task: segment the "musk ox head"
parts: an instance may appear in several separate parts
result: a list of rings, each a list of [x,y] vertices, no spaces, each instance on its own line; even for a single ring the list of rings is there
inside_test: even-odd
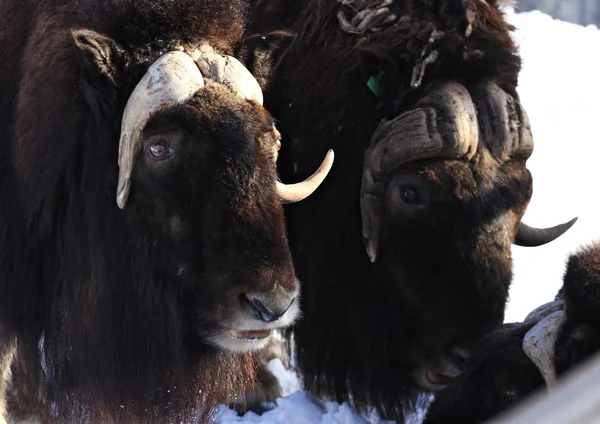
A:
[[[163,243],[162,257],[156,259],[157,270],[188,295],[185,327],[191,337],[205,344],[235,352],[255,350],[265,346],[273,329],[289,325],[297,318],[299,289],[288,249],[281,203],[297,202],[311,194],[324,179],[332,164],[333,153],[329,152],[322,165],[312,177],[299,184],[285,185],[278,181],[276,167],[280,136],[271,117],[262,105],[262,91],[252,74],[234,57],[218,54],[207,43],[191,49],[180,47],[159,55],[149,65],[127,99],[121,119],[118,159],[119,171],[116,202],[139,231],[147,231]],[[89,57],[96,58],[92,64],[105,73],[108,66],[97,58],[109,59],[123,52],[112,40],[88,30],[80,30],[73,33],[78,48]]]
[[[546,345],[546,351],[551,351],[543,357],[550,362],[547,366],[554,369],[558,378],[560,378],[597,354],[600,348],[600,245],[597,241],[579,249],[568,258],[562,289],[565,303],[565,317],[563,322],[558,322],[550,329],[549,334],[553,333],[556,340],[553,346]]]
[[[520,323],[506,324],[483,337],[475,347],[463,373],[446,388],[435,395],[435,399],[428,410],[424,424],[429,424],[458,422],[466,424],[476,424],[481,423],[522,401],[528,396],[544,387],[545,381],[540,371],[525,353],[522,347],[523,339],[534,323]]]
[[[445,423],[454,420],[465,424],[482,422],[523,401],[526,397],[539,390],[553,390],[562,375],[587,359],[598,351],[598,295],[595,284],[598,280],[600,247],[596,244],[584,248],[569,257],[564,278],[564,285],[555,300],[539,307],[530,313],[522,323],[506,324],[484,336],[476,345],[466,365],[464,372],[445,389],[437,393],[423,424]]]
[[[383,217],[384,203],[395,203],[397,207],[412,207],[416,211],[426,209],[431,199],[421,196],[418,183],[399,184],[395,175],[402,166],[413,162],[434,159],[467,163],[479,160],[475,156],[485,150],[488,156],[498,164],[494,168],[501,168],[507,161],[527,161],[533,150],[533,140],[528,117],[518,101],[504,91],[496,84],[490,81],[473,87],[473,98],[466,87],[456,82],[451,82],[428,88],[429,92],[410,110],[390,120],[383,120],[373,136],[370,149],[366,153],[361,194],[361,208],[363,220],[363,236],[367,253],[371,262],[375,262],[378,255]],[[538,246],[551,242],[568,230],[575,220],[548,229],[535,229],[520,222],[521,214],[517,212],[513,243],[523,246]],[[394,179],[403,190],[384,193]],[[495,166],[488,163],[491,172]],[[486,186],[480,190],[485,193]],[[473,193],[472,198],[480,193]]]
[[[535,229],[520,222],[531,195],[531,177],[525,165],[533,150],[533,140],[527,114],[518,101],[492,81],[486,81],[467,87],[457,82],[432,83],[416,103],[392,119],[384,119],[375,132],[365,158],[361,192],[362,233],[369,260],[389,274],[413,281],[397,287],[398,292],[414,307],[421,320],[423,334],[434,334],[441,353],[424,358],[415,375],[418,383],[428,390],[438,390],[459,373],[473,341],[502,322],[504,305],[511,277],[511,244],[537,246],[550,242],[568,230],[576,220],[547,229]]]
[[[523,322],[507,324],[488,333],[477,342],[462,374],[454,380],[443,390],[435,395],[435,401],[430,405],[424,424],[431,424],[449,422],[453,420],[467,424],[481,423],[516,405],[535,392],[544,389],[553,389],[556,384],[554,368],[554,348],[557,338],[558,330],[564,320],[565,301],[560,293],[555,300],[538,307],[527,316]]]

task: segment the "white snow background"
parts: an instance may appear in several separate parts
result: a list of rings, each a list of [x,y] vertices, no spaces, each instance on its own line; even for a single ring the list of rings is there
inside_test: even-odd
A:
[[[508,10],[509,20],[518,28],[515,37],[520,47],[523,64],[518,91],[531,123],[534,137],[534,152],[527,164],[534,178],[534,193],[523,222],[536,226],[551,226],[578,216],[579,220],[569,232],[556,241],[545,246],[534,248],[514,247],[514,280],[506,313],[506,322],[520,321],[537,306],[553,299],[561,284],[566,258],[580,246],[600,239],[600,185],[600,123],[600,31],[594,26],[584,27],[556,20],[540,12],[516,13]],[[285,397],[278,399],[276,407],[260,416],[250,412],[241,418],[232,410],[223,406],[215,422],[223,424],[244,423],[279,424],[354,424],[383,423],[371,417],[364,419],[354,414],[346,404],[323,402],[324,409],[301,390],[301,383],[294,372],[285,370],[279,360],[272,360],[270,366],[280,379]]]

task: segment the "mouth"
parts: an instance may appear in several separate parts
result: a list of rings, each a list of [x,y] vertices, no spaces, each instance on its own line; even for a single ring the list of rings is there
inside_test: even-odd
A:
[[[421,389],[430,392],[437,392],[442,390],[452,383],[452,381],[460,374],[440,372],[442,371],[429,368],[422,368],[417,371],[416,376],[416,382]]]
[[[300,316],[300,313],[297,301],[293,301],[287,311],[282,316],[275,320],[270,321],[260,320],[255,317],[250,315],[244,310],[235,313],[228,317],[224,317],[215,322],[214,328],[201,335],[205,342],[220,350],[226,351],[232,353],[247,353],[261,350],[267,346],[273,335],[276,330],[285,328],[293,324],[296,319]]]
[[[270,330],[250,330],[246,331],[234,330],[225,330],[223,335],[230,337],[235,340],[250,342],[258,341],[267,338],[271,335],[272,331]]]
[[[269,329],[261,330],[249,330],[225,329],[215,334],[209,338],[211,344],[221,349],[235,353],[246,353],[259,350],[265,347],[268,343],[272,335],[273,330]]]
[[[436,392],[444,389],[454,381],[458,377],[462,374],[466,367],[466,363],[469,355],[468,351],[462,349],[454,348],[450,354],[444,353],[437,356],[434,360],[424,364],[416,370],[415,379],[417,384],[424,390],[431,392]]]
[[[446,386],[450,384],[455,377],[439,373],[428,368],[425,372],[425,377],[432,385],[437,386]]]

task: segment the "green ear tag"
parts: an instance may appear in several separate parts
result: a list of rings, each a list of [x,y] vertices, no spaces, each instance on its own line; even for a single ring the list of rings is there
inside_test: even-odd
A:
[[[369,89],[373,92],[376,97],[380,97],[381,95],[381,89],[379,81],[377,77],[371,76],[367,82],[367,85]]]

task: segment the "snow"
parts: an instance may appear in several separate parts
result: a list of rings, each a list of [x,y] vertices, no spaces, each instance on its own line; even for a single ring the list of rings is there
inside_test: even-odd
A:
[[[505,318],[507,322],[520,321],[531,311],[541,304],[552,299],[561,286],[566,259],[577,247],[600,239],[600,197],[595,190],[600,179],[600,165],[597,161],[600,150],[600,134],[598,130],[600,119],[600,32],[596,26],[584,27],[556,20],[537,11],[511,15],[510,20],[518,28],[515,37],[520,47],[523,64],[518,91],[531,123],[535,143],[534,152],[527,164],[533,176],[534,194],[523,220],[532,226],[552,226],[578,216],[579,220],[569,232],[550,244],[535,248],[514,247],[514,279]]]
[[[270,361],[267,367],[273,374],[277,376],[284,396],[295,392],[301,389],[301,383],[296,373],[292,370],[287,370],[279,359],[276,358]]]
[[[348,405],[314,399],[308,394],[302,391],[302,384],[297,374],[292,370],[287,370],[279,359],[272,359],[268,365],[268,369],[278,377],[284,396],[276,400],[276,405],[270,405],[273,409],[260,415],[250,412],[241,417],[234,411],[222,405],[215,422],[221,424],[251,423],[270,424],[311,424],[315,423],[324,424],[367,424],[371,423],[384,424],[390,424],[394,422],[378,420],[372,417],[368,420],[357,415],[350,409]]]
[[[562,276],[567,256],[579,246],[600,239],[600,197],[597,186],[600,176],[600,162],[597,163],[600,145],[600,31],[594,26],[584,27],[556,20],[537,11],[516,14],[508,10],[509,20],[518,28],[515,37],[520,47],[523,65],[518,92],[531,122],[535,143],[535,150],[528,164],[534,179],[534,195],[523,221],[536,226],[551,226],[578,216],[579,220],[569,232],[553,243],[537,248],[514,247],[514,279],[506,314],[506,322],[523,320],[527,314],[543,303],[552,300],[562,284]],[[350,424],[385,423],[372,417],[365,419],[354,414],[346,404],[315,400],[301,390],[301,381],[293,371],[286,370],[278,359],[268,365],[280,380],[285,396],[277,400],[274,408],[260,416],[252,413],[240,417],[232,410],[223,406],[215,422],[223,424],[243,423],[280,424]]]
[[[279,424],[285,423],[304,424],[320,423],[323,424],[366,424],[369,422],[354,414],[346,404],[341,405],[334,402],[327,402],[322,406],[310,398],[309,394],[299,391],[285,397],[277,399],[277,408],[267,412],[260,416],[253,413],[249,413],[242,417],[237,416],[235,412],[224,408],[223,414],[218,422],[223,424],[244,423]]]

